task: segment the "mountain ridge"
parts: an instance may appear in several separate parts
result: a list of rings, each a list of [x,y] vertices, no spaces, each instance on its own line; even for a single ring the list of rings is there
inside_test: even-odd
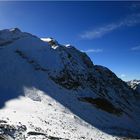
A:
[[[135,91],[115,75],[112,71],[107,68],[102,66],[94,65],[86,53],[81,52],[71,45],[61,45],[54,38],[41,39],[28,33],[22,32],[16,28],[8,31],[8,29],[0,31],[0,80],[1,96],[2,100],[0,105],[1,109],[0,114],[2,115],[1,120],[5,118],[3,114],[4,111],[8,119],[12,118],[14,123],[17,122],[16,118],[18,118],[21,122],[26,124],[26,130],[24,129],[23,134],[19,137],[28,137],[25,139],[31,139],[32,136],[28,136],[28,134],[34,134],[33,137],[46,137],[45,130],[40,126],[41,130],[35,131],[35,127],[32,127],[24,121],[27,120],[35,126],[35,119],[39,127],[38,121],[42,124],[44,128],[48,129],[50,127],[43,123],[47,118],[47,111],[40,109],[38,106],[48,109],[50,105],[52,110],[53,108],[50,104],[53,103],[54,109],[59,108],[58,114],[63,114],[64,121],[66,113],[62,113],[61,111],[67,112],[69,109],[68,117],[72,113],[77,118],[70,121],[78,121],[78,125],[82,125],[83,121],[86,121],[88,127],[84,126],[85,131],[91,135],[84,134],[85,139],[90,139],[94,137],[100,137],[102,131],[105,132],[102,137],[109,137],[109,139],[113,139],[112,135],[120,137],[131,137],[138,138],[140,137],[139,128],[139,107],[138,101],[135,96]],[[72,132],[69,127],[69,135],[60,132],[59,129],[55,129],[55,134],[57,131],[61,133],[57,135],[61,138],[67,138],[68,136],[72,139],[83,139],[82,136],[79,138],[72,134]],[[32,116],[30,119],[25,117],[23,120],[18,117],[26,112],[22,113],[23,110],[27,110],[27,116]],[[23,103],[39,108],[38,110],[31,108],[31,110],[26,109],[22,104]],[[18,139],[14,134],[19,133],[18,129],[9,136]],[[51,109],[48,113],[53,119],[55,112],[55,110],[52,114]],[[8,134],[1,125],[1,131],[3,131],[3,136]],[[80,127],[76,129],[76,134],[80,135]],[[29,112],[38,112],[34,117]],[[42,111],[44,111],[44,116],[40,116]],[[58,118],[61,117],[56,115],[57,121],[59,122]],[[96,131],[95,128],[99,129],[101,131]],[[21,104],[17,101],[21,99]],[[18,106],[21,106],[22,110],[19,109]],[[33,131],[34,133],[31,133],[28,129]],[[13,107],[16,113],[13,113]],[[12,108],[7,104],[11,104]],[[35,136],[35,132],[39,133]],[[50,132],[50,134],[54,136],[54,134]],[[53,126],[55,122],[52,118],[53,121]],[[4,119],[7,123],[9,121]],[[65,121],[65,123],[71,123],[66,121]],[[13,114],[10,117],[9,114]],[[91,133],[95,132],[94,135]],[[105,134],[106,132],[109,136]]]

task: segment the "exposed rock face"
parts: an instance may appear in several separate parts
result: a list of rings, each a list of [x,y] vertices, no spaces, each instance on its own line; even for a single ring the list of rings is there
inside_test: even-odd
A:
[[[17,139],[15,140],[19,139],[24,140],[25,138],[24,134],[27,129],[25,125],[23,125],[20,123],[17,125],[16,126],[8,124],[8,122],[3,120],[0,120],[0,139],[5,140],[12,140]]]
[[[63,67],[56,76],[50,75],[51,78],[57,83],[68,89],[76,89],[80,87],[83,88],[87,86],[86,81],[87,83],[88,78],[90,75],[90,71],[92,70],[93,66],[92,62],[91,61],[88,56],[84,53],[79,52],[77,49],[72,46],[67,47],[67,48],[64,46],[59,46],[59,48],[57,48],[59,52],[59,56],[63,65]]]

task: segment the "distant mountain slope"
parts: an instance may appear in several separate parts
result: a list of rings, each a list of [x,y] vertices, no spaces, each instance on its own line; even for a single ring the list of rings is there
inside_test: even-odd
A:
[[[132,81],[128,81],[127,83],[129,87],[133,89],[134,93],[134,95],[137,101],[136,102],[137,106],[140,106],[140,101],[139,103],[140,99],[140,80],[130,80]]]
[[[140,138],[140,116],[139,101],[135,96],[135,91],[123,81],[117,77],[114,73],[107,68],[102,66],[94,65],[86,53],[81,52],[71,45],[62,45],[52,38],[45,38],[41,39],[28,33],[22,32],[18,28],[13,29],[0,30],[0,100],[1,98],[0,107],[1,107],[0,114],[0,137],[11,139],[56,139],[66,139],[75,140],[84,139],[88,140],[114,139],[121,137]]]
[[[128,81],[127,84],[135,91],[139,94],[140,94],[140,80],[131,80],[133,81]]]

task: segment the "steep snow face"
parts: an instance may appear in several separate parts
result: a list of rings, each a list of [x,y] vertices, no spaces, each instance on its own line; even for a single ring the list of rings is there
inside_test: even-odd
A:
[[[79,139],[114,139],[114,138],[100,131],[103,131],[111,135],[115,135],[127,137],[140,137],[140,122],[139,118],[140,118],[139,100],[135,100],[134,92],[126,83],[121,80],[112,72],[109,69],[102,66],[94,65],[90,59],[85,53],[81,52],[71,45],[62,45],[52,38],[45,38],[41,39],[31,34],[22,32],[18,29],[12,29],[8,30],[4,30],[0,31],[0,41],[2,42],[0,45],[0,93],[1,100],[0,107],[3,108],[0,112],[1,115],[0,128],[4,137],[6,133],[11,139],[16,137],[16,134],[21,132],[23,137],[28,137],[27,139],[33,137],[51,139],[49,136],[55,136],[61,138],[78,140]],[[4,129],[6,127],[10,128],[13,123],[15,126],[12,134]],[[54,128],[54,131],[49,133],[45,130]],[[69,119],[69,116],[75,117],[79,119]],[[45,121],[49,122],[52,121],[52,126],[45,122]],[[68,129],[65,133],[62,134],[63,129]],[[54,101],[56,105],[50,106]],[[19,125],[19,122],[26,126]],[[22,128],[23,131],[17,131]],[[5,125],[4,119],[7,123]],[[58,125],[62,123],[61,127]],[[66,124],[67,122],[68,128],[67,128]],[[26,135],[32,135],[29,137]],[[99,136],[103,135],[103,137]],[[20,98],[25,95],[24,97]]]

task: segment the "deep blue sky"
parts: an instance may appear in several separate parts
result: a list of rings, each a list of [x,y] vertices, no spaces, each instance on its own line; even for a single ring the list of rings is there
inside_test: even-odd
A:
[[[69,43],[75,46],[79,49],[85,51],[89,55],[95,65],[96,64],[103,65],[109,68],[114,72],[120,77],[125,80],[136,79],[140,79],[140,2],[0,2],[0,29],[10,28],[17,27],[24,31],[29,32],[36,35],[40,37],[53,37],[61,43],[65,44]]]

